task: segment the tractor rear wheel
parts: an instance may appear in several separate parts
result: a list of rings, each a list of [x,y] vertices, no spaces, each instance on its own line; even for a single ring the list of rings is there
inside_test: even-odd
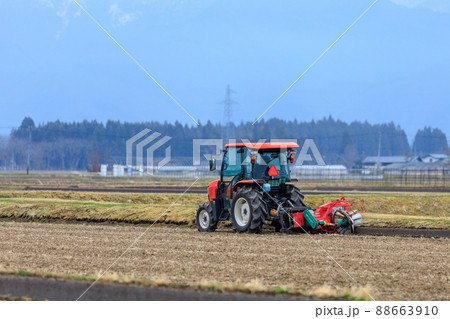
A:
[[[217,222],[213,222],[213,215],[212,208],[210,204],[211,203],[205,203],[201,205],[200,205],[198,209],[197,208],[196,220],[198,228],[198,231],[203,232],[212,232],[216,230],[217,228]]]
[[[300,191],[300,189],[292,185],[288,184],[286,187],[285,197],[295,206],[306,206],[304,202],[303,203],[304,196]]]
[[[266,211],[266,206],[261,193],[253,187],[246,186],[241,188],[235,193],[231,206],[231,220],[233,225],[233,229],[239,232],[259,233],[262,232],[262,227],[265,219]]]

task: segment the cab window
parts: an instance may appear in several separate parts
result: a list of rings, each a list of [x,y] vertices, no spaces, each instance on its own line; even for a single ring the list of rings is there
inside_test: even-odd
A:
[[[256,162],[254,168],[254,176],[257,178],[269,178],[268,174],[269,168],[273,165],[275,166],[278,172],[278,177],[289,177],[289,169],[287,161],[287,156],[285,152],[265,151],[260,151],[256,157]]]
[[[242,167],[241,169],[242,153],[242,148],[228,148],[224,156],[223,165],[223,177],[233,177],[240,173],[241,173]]]

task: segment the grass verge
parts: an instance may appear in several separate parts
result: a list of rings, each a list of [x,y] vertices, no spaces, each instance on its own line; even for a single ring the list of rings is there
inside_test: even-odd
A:
[[[128,223],[161,223],[193,226],[195,222],[195,215],[197,207],[207,199],[206,195],[192,194],[186,194],[181,197],[177,194],[138,194],[71,192],[21,191],[0,191],[0,218],[36,221],[85,222]],[[425,193],[413,194],[404,193],[400,194],[387,193],[383,194],[353,193],[346,198],[361,202],[367,211],[363,216],[364,226],[383,227],[428,228],[450,229],[450,197],[446,194]],[[344,194],[307,196],[305,200],[308,205],[315,207],[338,198]]]

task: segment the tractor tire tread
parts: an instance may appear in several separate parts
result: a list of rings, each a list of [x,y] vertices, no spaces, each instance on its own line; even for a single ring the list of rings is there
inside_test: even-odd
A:
[[[261,193],[254,187],[245,186],[236,191],[236,196],[242,195],[246,197],[250,206],[252,207],[252,218],[249,226],[247,230],[245,230],[249,233],[253,233],[257,234],[262,232],[262,227],[265,220],[265,216],[267,212],[266,206]],[[240,232],[245,232],[245,231],[241,231],[237,229],[233,222],[233,230]]]
[[[209,202],[201,204],[197,210],[196,217],[196,222],[198,226],[198,231],[201,232],[214,232],[217,228],[217,222],[213,223],[211,222],[210,226],[206,229],[204,229],[200,228],[199,224],[199,220],[198,220],[200,212],[205,209],[208,213],[210,218],[210,221],[212,221],[213,214],[212,213],[212,208]]]
[[[295,206],[306,206],[303,200],[305,196],[301,193],[300,189],[292,185],[286,185],[286,198]]]

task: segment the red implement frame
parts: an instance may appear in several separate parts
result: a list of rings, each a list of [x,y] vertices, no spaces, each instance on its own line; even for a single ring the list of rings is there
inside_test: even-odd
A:
[[[316,229],[319,231],[332,232],[336,232],[336,227],[328,225],[332,224],[333,213],[333,209],[337,207],[341,208],[351,216],[357,213],[364,213],[365,211],[364,207],[359,202],[346,200],[345,197],[339,199],[320,206],[314,212],[314,217],[318,222],[323,221],[325,222],[325,226],[321,225]],[[361,211],[357,211],[356,205],[357,206],[361,207]]]

